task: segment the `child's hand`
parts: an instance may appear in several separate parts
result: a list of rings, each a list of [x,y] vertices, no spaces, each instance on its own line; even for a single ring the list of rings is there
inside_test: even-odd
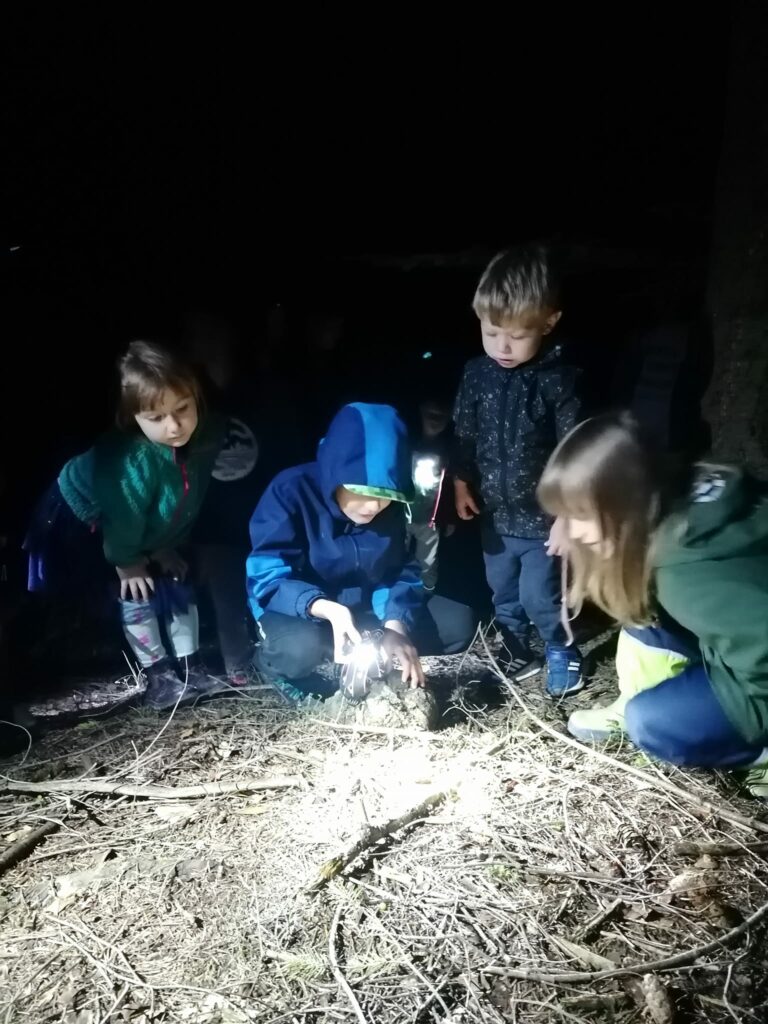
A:
[[[454,479],[455,504],[457,515],[463,520],[470,520],[480,514],[480,510],[472,494],[468,484],[464,480]]]
[[[398,622],[386,622],[382,642],[382,648],[390,658],[397,657],[402,669],[402,682],[409,683],[411,688],[424,687],[425,683],[424,673],[419,658],[417,650],[405,634],[403,625]]]
[[[547,554],[550,556],[556,556],[565,557],[568,551],[568,532],[567,521],[562,517],[557,517],[553,523],[549,535],[546,547]]]
[[[189,569],[188,565],[182,557],[173,549],[164,549],[153,553],[151,557],[153,562],[157,564],[163,574],[170,576],[176,581],[183,581],[186,577]]]
[[[142,601],[146,602],[150,600],[150,595],[154,593],[155,587],[152,577],[148,575],[147,566],[145,562],[123,567],[117,566],[116,571],[120,581],[120,600],[126,600],[130,597],[134,601]]]
[[[362,637],[354,623],[351,612],[347,607],[336,602],[325,599],[316,599],[308,609],[312,616],[328,621],[332,628],[334,639],[334,661],[339,664],[346,663],[349,659],[349,654],[344,651],[349,643],[356,644],[361,642]]]

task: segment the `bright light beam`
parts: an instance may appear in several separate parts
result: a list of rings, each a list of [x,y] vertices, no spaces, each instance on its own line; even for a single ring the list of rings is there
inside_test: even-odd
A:
[[[417,488],[424,492],[430,491],[437,487],[440,481],[440,476],[437,466],[437,461],[433,458],[419,458],[415,463],[413,476],[414,482]]]

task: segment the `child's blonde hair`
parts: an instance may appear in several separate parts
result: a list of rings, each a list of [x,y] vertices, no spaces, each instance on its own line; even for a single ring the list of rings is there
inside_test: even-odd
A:
[[[126,352],[118,362],[120,393],[116,418],[119,427],[125,430],[136,429],[135,416],[139,413],[151,410],[156,406],[163,391],[167,389],[183,394],[188,393],[192,396],[201,412],[202,396],[199,382],[194,372],[183,360],[164,345],[154,342],[137,340],[130,343]]]
[[[602,543],[595,548],[569,540],[568,557],[572,571],[570,602],[575,609],[580,609],[585,599],[589,599],[623,624],[646,624],[652,616],[651,584],[651,558],[654,532],[659,522],[669,491],[658,464],[642,441],[636,423],[628,414],[598,416],[580,424],[561,442],[550,458],[539,483],[537,494],[542,507],[551,515],[568,519],[590,520],[598,524]]]
[[[502,327],[512,319],[531,313],[552,313],[560,310],[560,290],[552,254],[546,246],[540,244],[519,245],[498,253],[487,266],[478,284],[473,302],[473,309],[479,318],[489,320],[493,325]]]

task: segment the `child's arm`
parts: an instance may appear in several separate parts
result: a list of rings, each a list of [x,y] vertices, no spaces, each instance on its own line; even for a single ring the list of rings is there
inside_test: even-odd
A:
[[[582,404],[579,392],[580,372],[574,368],[568,367],[562,371],[554,399],[554,412],[556,433],[558,444],[583,418]]]
[[[351,612],[347,607],[338,602],[319,597],[308,607],[312,617],[326,621],[331,625],[334,638],[334,661],[340,664],[350,660],[346,648],[348,643],[356,644],[361,642],[362,637],[354,622]]]
[[[457,515],[464,520],[468,520],[481,513],[469,483],[475,478],[475,455],[478,430],[475,399],[472,393],[471,381],[468,365],[465,369],[455,402],[453,415],[455,431],[453,455],[449,467],[453,480],[455,504]]]
[[[94,492],[101,515],[99,524],[102,532],[105,558],[115,569],[119,579],[121,599],[148,601],[154,588],[154,583],[148,570],[146,553],[143,547],[147,513],[154,499],[154,482],[150,468],[140,451],[130,453],[119,462],[117,473],[114,454],[110,449],[95,453],[94,474]]]
[[[259,618],[265,610],[302,618],[311,618],[310,607],[314,601],[327,597],[318,585],[301,579],[301,567],[305,557],[304,530],[300,517],[292,506],[289,495],[282,494],[279,485],[273,481],[260,500],[249,523],[252,549],[246,563],[247,590],[249,603],[255,618]]]

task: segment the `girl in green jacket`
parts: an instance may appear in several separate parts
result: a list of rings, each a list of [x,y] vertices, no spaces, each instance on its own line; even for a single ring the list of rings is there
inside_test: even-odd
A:
[[[538,487],[539,500],[547,512],[561,519],[571,571],[570,603],[577,610],[585,599],[592,600],[622,624],[617,654],[619,697],[609,707],[575,712],[568,721],[569,732],[582,740],[599,741],[621,732],[653,756],[681,765],[745,768],[747,785],[755,795],[768,799],[768,492],[765,486],[734,468],[699,465],[670,474],[653,458],[629,416],[596,417],[577,426],[552,454]]]
[[[116,429],[101,437],[91,450],[68,461],[42,503],[25,546],[30,555],[29,590],[53,593],[98,592],[108,578],[118,590],[121,622],[129,647],[147,677],[146,703],[158,708],[173,706],[183,697],[199,695],[214,683],[194,659],[198,649],[198,615],[194,594],[186,583],[187,567],[177,550],[185,542],[203,499],[223,435],[223,423],[202,415],[199,384],[193,373],[168,350],[154,342],[134,341],[119,362],[120,390]],[[164,646],[159,620],[163,618],[176,666]]]

